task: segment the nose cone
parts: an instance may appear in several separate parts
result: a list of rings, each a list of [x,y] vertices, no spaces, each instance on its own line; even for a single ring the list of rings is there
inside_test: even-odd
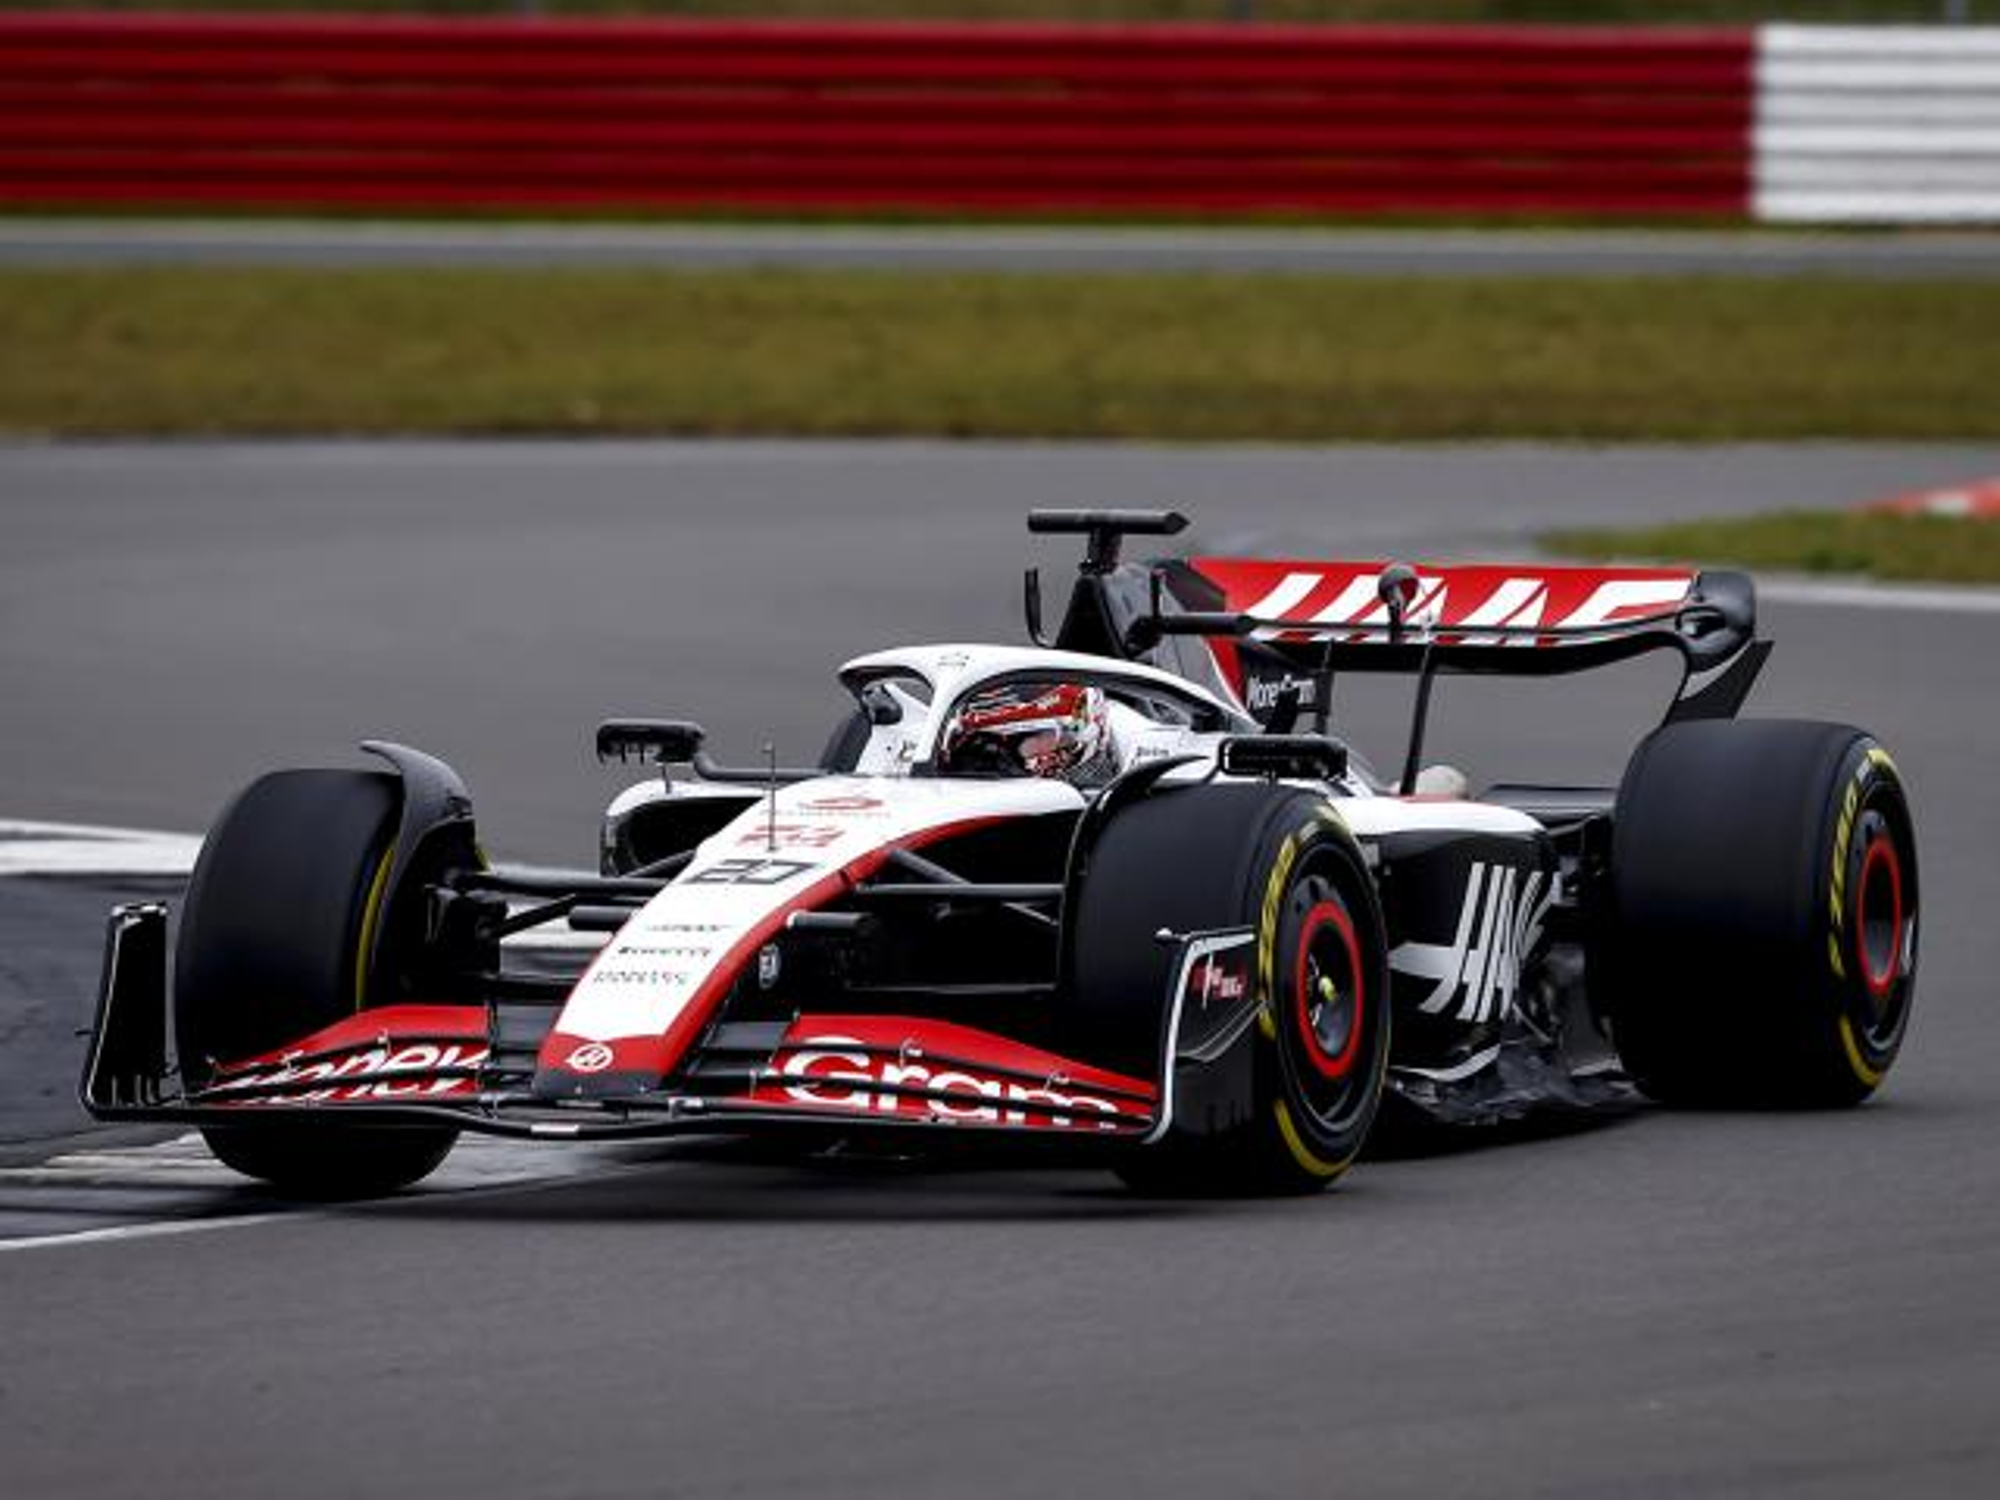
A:
[[[542,1046],[531,1089],[537,1097],[551,1101],[629,1097],[657,1092],[666,1072],[659,1038],[631,1037],[597,1041],[557,1031],[551,1033]]]

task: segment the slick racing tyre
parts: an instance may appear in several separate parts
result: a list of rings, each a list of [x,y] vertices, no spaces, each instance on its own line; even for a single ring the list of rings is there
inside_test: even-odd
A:
[[[183,905],[176,951],[174,1005],[176,1044],[184,1081],[191,1091],[206,1085],[217,1063],[267,1052],[368,1007],[402,997],[368,992],[366,957],[386,916],[387,888],[399,807],[398,781],[384,774],[339,770],[294,770],[268,774],[252,784],[226,809],[203,846]],[[213,1154],[235,1170],[303,1197],[338,1198],[378,1195],[417,1181],[443,1161],[458,1132],[448,1127],[389,1128],[349,1123],[287,1120],[202,1128]]]
[[[1860,729],[1811,721],[1724,721],[1668,726],[1644,740],[1628,767],[1615,806],[1611,861],[1612,910],[1606,995],[1615,1041],[1627,1070],[1648,1096],[1671,1104],[1827,1107],[1855,1104],[1876,1090],[1897,1055],[1910,1016],[1917,962],[1919,887],[1913,825],[1901,779],[1888,753]]]
[[[1211,784],[1156,792],[1112,815],[1092,851],[1080,886],[1073,936],[1073,979],[1064,1007],[1064,1045],[1069,1054],[1145,1078],[1156,1074],[1180,946],[1158,936],[1235,929],[1254,933],[1255,994],[1262,999],[1250,1040],[1252,1088],[1239,1117],[1206,1135],[1174,1133],[1121,1159],[1120,1177],[1140,1191],[1175,1194],[1299,1193],[1323,1189],[1345,1171],[1363,1142],[1381,1099],[1390,1045],[1385,928],[1374,886],[1356,843],[1326,799],[1300,789],[1265,784]]]

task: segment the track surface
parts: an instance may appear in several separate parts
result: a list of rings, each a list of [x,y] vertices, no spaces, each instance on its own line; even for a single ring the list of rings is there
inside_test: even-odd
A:
[[[163,220],[0,220],[0,265],[281,264],[308,266],[429,265],[632,265],[687,269],[757,266],[1014,271],[1218,271],[1440,276],[1723,274],[1761,276],[1828,274],[1897,278],[2000,275],[2000,235],[1969,230],[1900,235],[1659,231],[1320,231],[1305,229],[906,227],[452,224]]]
[[[1992,769],[2000,616],[1774,604],[1764,614],[1781,646],[1753,708],[1859,720],[1885,730],[1918,794],[1928,919],[1918,1026],[1883,1099],[1843,1116],[1640,1115],[1579,1134],[1365,1166],[1323,1201],[1179,1206],[1130,1201],[1096,1177],[1013,1166],[753,1165],[727,1149],[588,1158],[578,1178],[272,1217],[254,1194],[206,1184],[173,1211],[253,1217],[178,1238],[48,1245],[1,1255],[0,1446],[9,1488],[25,1494],[856,1495],[911,1489],[934,1495],[1977,1495],[2000,1484],[2000,1133],[1993,1128],[2000,1035],[1988,1012],[2000,936],[1990,918],[2000,806]],[[0,450],[0,775],[9,814],[198,828],[230,786],[271,762],[332,757],[359,732],[401,734],[464,764],[503,854],[577,861],[610,778],[584,764],[589,725],[604,711],[693,712],[728,746],[813,746],[832,713],[827,667],[887,635],[1012,634],[1013,564],[1039,556],[1017,529],[1029,503],[1183,504],[1216,546],[1424,555],[1506,548],[1551,521],[1851,500],[2000,467],[1991,450],[1120,452],[1074,448],[413,446]],[[1613,774],[1656,681],[1625,676],[1555,689],[1442,692],[1432,745],[1476,776]],[[1365,748],[1394,744],[1364,721],[1396,700],[1351,698]]]

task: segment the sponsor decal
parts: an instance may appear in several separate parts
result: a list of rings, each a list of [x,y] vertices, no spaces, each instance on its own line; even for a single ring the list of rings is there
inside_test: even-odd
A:
[[[1432,981],[1432,988],[1418,1008],[1426,1014],[1442,1014],[1459,998],[1455,1019],[1478,1024],[1513,1012],[1523,963],[1542,937],[1544,920],[1558,893],[1561,878],[1511,865],[1476,862],[1471,868],[1454,937],[1448,945],[1406,941],[1391,949],[1390,968],[1412,978]]]
[[[1258,677],[1250,679],[1247,684],[1246,706],[1254,712],[1263,712],[1275,707],[1281,695],[1288,689],[1297,689],[1299,705],[1309,707],[1317,702],[1317,684],[1312,678],[1301,678],[1287,673],[1277,677]]]
[[[1195,962],[1189,976],[1188,993],[1204,1009],[1213,1003],[1231,1003],[1245,998],[1249,989],[1249,975],[1240,953],[1230,956],[1210,951]]]
[[[607,967],[594,971],[594,977],[601,983],[648,986],[672,986],[688,982],[692,976],[687,971],[644,967]],[[629,956],[629,950],[620,950],[617,956],[622,959]]]
[[[677,919],[648,920],[643,925],[643,930],[662,933],[675,932],[693,934],[720,934],[731,930],[728,924],[717,922],[693,922]]]
[[[712,945],[621,943],[616,951],[620,959],[640,957],[698,960],[712,956],[716,950]]]
[[[1145,1120],[1144,1113],[1074,1085],[1059,1072],[1040,1084],[994,1077],[964,1063],[933,1064],[909,1046],[893,1057],[870,1051],[862,1040],[841,1034],[814,1034],[789,1045],[776,1059],[777,1089],[761,1086],[756,1093],[771,1103],[773,1093],[793,1103],[862,1113],[1036,1128],[1109,1130]]]
[[[796,806],[798,811],[811,814],[840,815],[864,814],[886,810],[886,803],[880,799],[869,795],[856,793],[822,796],[800,801]]]
[[[779,821],[763,827],[745,830],[737,839],[738,846],[820,849],[833,845],[846,835],[846,829],[836,824],[814,824]]]
[[[601,1072],[610,1067],[614,1059],[613,1048],[602,1042],[588,1042],[573,1049],[564,1060],[564,1065],[572,1071],[589,1074]]]
[[[301,1065],[286,1063],[268,1071],[233,1078],[215,1086],[213,1094],[246,1094],[285,1089],[283,1103],[341,1102],[350,1100],[428,1097],[476,1089],[476,1080],[463,1077],[438,1078],[408,1077],[448,1070],[463,1072],[481,1067],[490,1055],[484,1043],[423,1043],[385,1046]],[[301,1085],[322,1085],[301,1091]]]
[[[1227,1004],[1232,1000],[1242,1000],[1250,990],[1250,977],[1239,969],[1227,966],[1214,954],[1210,954],[1194,969],[1194,997],[1207,1007],[1212,1001]]]

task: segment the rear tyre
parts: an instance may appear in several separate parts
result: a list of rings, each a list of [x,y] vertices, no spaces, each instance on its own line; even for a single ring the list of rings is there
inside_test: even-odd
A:
[[[1076,913],[1074,982],[1065,1007],[1065,1046],[1071,1055],[1143,1077],[1156,1073],[1177,948],[1156,938],[1162,927],[1178,933],[1249,927],[1255,935],[1254,985],[1262,1001],[1253,1036],[1253,1086],[1247,1114],[1211,1135],[1173,1135],[1122,1160],[1117,1171],[1129,1186],[1149,1193],[1219,1195],[1318,1192],[1342,1175],[1360,1148],[1380,1102],[1390,1046],[1385,930],[1373,883],[1353,838],[1324,797],[1283,786],[1220,784],[1158,792],[1113,816],[1090,855]]]
[[[1605,953],[1608,1007],[1618,1051],[1634,1080],[1654,1100],[1695,1106],[1832,1107],[1856,1104],[1878,1088],[1900,1049],[1913,999],[1917,954],[1918,873],[1913,824],[1900,776],[1887,752],[1858,728],[1813,722],[1725,721],[1667,726],[1643,742],[1626,771],[1615,811],[1611,865],[1613,921]]]
[[[391,1003],[401,995],[369,993],[366,957],[386,916],[400,799],[395,777],[360,771],[298,770],[272,773],[251,784],[224,812],[204,843],[182,909],[176,953],[174,1013],[177,1053],[189,1089],[204,1087],[219,1063],[267,1052],[375,1004]],[[278,1121],[202,1128],[213,1154],[236,1170],[303,1197],[344,1198],[381,1194],[417,1181],[443,1161],[458,1133],[450,1127],[388,1128],[330,1121]]]

